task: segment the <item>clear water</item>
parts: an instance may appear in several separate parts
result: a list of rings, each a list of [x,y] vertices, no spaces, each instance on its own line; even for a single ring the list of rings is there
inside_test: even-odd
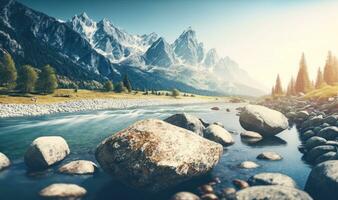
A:
[[[297,183],[299,188],[303,188],[311,168],[301,160],[302,153],[298,152],[297,147],[300,143],[296,128],[291,128],[281,133],[276,138],[263,141],[253,145],[249,145],[241,141],[239,134],[243,130],[239,123],[236,108],[241,104],[219,104],[203,104],[197,105],[145,107],[134,109],[117,110],[95,111],[78,113],[58,114],[46,116],[9,119],[0,119],[0,151],[6,154],[12,161],[12,166],[8,169],[0,172],[0,189],[1,199],[9,200],[14,199],[38,199],[38,192],[43,188],[52,183],[76,183],[87,189],[88,194],[84,199],[168,199],[175,191],[186,190],[195,192],[198,185],[205,183],[216,177],[220,177],[221,183],[214,186],[217,192],[228,186],[232,186],[231,181],[236,178],[247,180],[251,176],[260,172],[279,172],[291,176]],[[111,177],[102,171],[94,175],[74,176],[58,174],[56,169],[63,164],[75,159],[87,159],[96,162],[94,155],[96,146],[105,138],[139,120],[149,118],[157,118],[162,119],[172,114],[181,112],[191,113],[203,119],[207,122],[221,122],[227,130],[234,132],[235,144],[225,149],[224,154],[220,162],[209,175],[198,180],[193,180],[167,191],[155,195],[134,191],[111,179]],[[71,148],[71,154],[59,164],[41,173],[33,174],[27,172],[23,160],[24,151],[35,138],[45,135],[59,135],[65,138]],[[264,151],[275,151],[285,158],[281,161],[261,161],[256,159],[257,155]],[[236,166],[244,160],[250,160],[262,165],[256,169],[240,169]],[[221,111],[214,111],[209,108],[215,106],[221,107]],[[231,112],[226,112],[226,108],[230,108]]]

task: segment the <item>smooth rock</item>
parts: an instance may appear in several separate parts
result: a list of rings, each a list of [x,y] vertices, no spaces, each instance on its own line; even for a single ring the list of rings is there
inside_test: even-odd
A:
[[[234,144],[234,141],[231,134],[226,130],[220,126],[213,124],[212,124],[205,129],[204,133],[204,137],[210,140],[218,143],[224,146],[228,146]]]
[[[257,157],[257,159],[268,160],[275,161],[283,159],[282,156],[281,156],[278,154],[274,152],[264,152],[260,154]]]
[[[331,125],[335,125],[338,121],[338,115],[332,115],[327,117],[322,121],[325,123],[327,123]]]
[[[294,187],[296,188],[297,186],[294,180],[288,176],[280,173],[260,173],[253,176],[252,176],[248,179],[248,183],[252,186],[261,185],[277,185],[289,187]]]
[[[239,179],[234,179],[232,182],[234,185],[240,189],[243,189],[249,187],[249,185],[246,181]]]
[[[218,200],[218,199],[217,195],[210,193],[206,194],[205,194],[201,196],[201,199],[204,200]]]
[[[236,189],[234,188],[229,187],[222,190],[222,196],[226,198],[227,199],[234,199],[236,195]]]
[[[259,134],[259,133],[251,131],[246,131],[244,132],[243,132],[239,135],[243,138],[247,138],[252,139],[250,138],[255,139],[262,139],[262,135]]]
[[[24,156],[24,160],[28,168],[32,169],[33,170],[39,170],[44,169],[64,159],[70,152],[67,142],[61,137],[59,136],[44,136],[36,139],[32,142],[30,146],[27,150]]]
[[[309,117],[309,113],[306,111],[300,111],[296,113],[296,118],[305,120],[306,119]]]
[[[70,174],[76,174],[80,175],[85,174],[92,174],[96,171],[97,167],[96,164],[91,161],[83,160],[75,160],[77,161],[72,161],[66,164],[59,168],[59,172],[61,173]]]
[[[305,132],[301,134],[301,139],[303,140],[307,140],[312,137],[316,135],[314,132],[315,131],[309,130],[305,131]]]
[[[84,188],[74,184],[69,184],[57,183],[49,186],[40,191],[39,195],[43,197],[48,198],[61,199],[59,198],[66,199],[76,199],[84,196],[87,192]]]
[[[336,200],[338,196],[338,160],[331,160],[333,161],[328,161],[318,164],[317,166],[313,168],[307,180],[305,187],[305,191],[307,191],[314,199],[319,200]]]
[[[322,137],[328,140],[333,140],[337,138],[338,138],[338,127],[334,126],[332,126],[324,128],[319,131],[318,136]]]
[[[207,184],[202,186],[198,189],[202,192],[201,193],[205,194],[208,193],[214,193],[213,187],[210,185]]]
[[[322,145],[326,143],[327,141],[327,140],[321,137],[315,136],[314,136],[310,138],[305,142],[305,146],[308,150],[314,148],[314,147]]]
[[[238,191],[236,194],[236,200],[312,200],[312,198],[305,192],[292,187],[287,187],[274,185],[272,186],[255,186],[247,188],[243,190]]]
[[[288,128],[288,119],[281,113],[275,110],[270,109],[266,107],[257,105],[247,105],[240,115],[240,123],[243,128],[250,131],[254,131],[259,133],[264,137],[269,136],[273,136]]]
[[[318,157],[328,152],[336,152],[337,150],[334,146],[328,145],[320,145],[322,146],[317,146],[313,148],[308,152],[306,153],[305,157],[307,161],[311,162],[315,161]]]
[[[196,195],[192,193],[188,192],[180,192],[176,193],[176,194],[172,196],[170,200],[200,200],[200,198]]]
[[[259,167],[259,165],[254,162],[250,161],[246,161],[242,162],[239,166],[241,168],[247,169],[251,169]]]
[[[337,152],[329,152],[325,153],[321,155],[315,160],[315,164],[317,164],[330,160],[336,160],[338,159]]]
[[[0,152],[0,171],[10,166],[11,162],[10,164],[10,161],[6,155]]]
[[[164,120],[166,122],[179,127],[189,130],[201,136],[203,136],[203,133],[205,128],[201,121],[196,117],[192,115],[184,113],[180,114],[176,114],[169,117]]]
[[[211,170],[218,162],[223,152],[223,147],[219,144],[203,138],[187,130],[156,119],[149,119],[140,121],[117,133],[106,139],[97,147],[95,156],[99,163],[106,172],[112,174],[113,178],[119,180],[129,186],[142,190],[154,192],[176,185],[182,182],[205,174]]]

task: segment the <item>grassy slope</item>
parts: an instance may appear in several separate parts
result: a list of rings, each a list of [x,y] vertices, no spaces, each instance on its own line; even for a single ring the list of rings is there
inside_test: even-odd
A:
[[[326,100],[331,97],[333,97],[338,96],[338,85],[332,86],[326,85],[319,89],[316,89],[307,93],[305,96],[306,99],[311,99]]]
[[[54,94],[44,95],[36,95],[18,96],[0,95],[0,103],[6,104],[13,103],[31,104],[36,103],[32,99],[33,97],[37,98],[37,103],[40,104],[53,103],[71,101],[85,99],[101,99],[105,98],[118,99],[173,99],[174,97],[162,95],[161,96],[155,95],[143,95],[143,92],[139,92],[136,94],[133,92],[129,94],[124,93],[104,92],[95,91],[87,90],[79,90],[76,94],[73,89],[57,89]],[[216,97],[202,96],[196,95],[196,97],[185,97],[181,96],[177,98],[184,99],[206,99],[214,100]]]

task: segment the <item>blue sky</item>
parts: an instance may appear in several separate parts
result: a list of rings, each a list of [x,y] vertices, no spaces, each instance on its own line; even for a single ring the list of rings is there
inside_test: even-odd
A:
[[[190,26],[197,32],[198,39],[204,43],[206,48],[216,48],[220,56],[229,56],[237,62],[255,78],[260,80],[267,85],[271,85],[274,81],[276,74],[280,73],[284,84],[297,72],[299,59],[303,51],[307,57],[310,74],[313,78],[318,67],[323,66],[328,49],[338,54],[338,2],[326,0],[268,0],[241,0],[234,1],[218,0],[140,0],[118,0],[114,1],[94,0],[17,0],[30,7],[60,19],[66,20],[79,13],[86,12],[88,16],[97,21],[103,18],[108,18],[116,25],[132,33],[141,34],[155,32],[164,37],[169,42],[173,42],[183,30]]]

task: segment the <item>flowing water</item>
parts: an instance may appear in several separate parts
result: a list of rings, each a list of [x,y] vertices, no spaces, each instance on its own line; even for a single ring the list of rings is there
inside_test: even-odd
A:
[[[299,188],[303,188],[311,168],[301,160],[302,153],[298,152],[297,147],[300,143],[297,131],[294,127],[281,133],[277,137],[261,141],[255,144],[248,144],[241,140],[239,134],[243,130],[239,123],[236,108],[242,104],[218,104],[211,104],[162,106],[115,110],[95,111],[76,113],[59,114],[36,117],[0,119],[0,151],[6,154],[12,161],[12,166],[0,173],[0,191],[1,199],[9,200],[14,199],[38,199],[38,191],[52,183],[73,183],[78,184],[87,189],[88,193],[84,199],[152,199],[156,200],[167,199],[176,191],[185,190],[195,192],[198,185],[206,183],[217,176],[222,182],[214,186],[218,193],[223,187],[232,186],[231,181],[236,178],[247,180],[251,176],[260,172],[280,172],[292,177],[297,183]],[[208,122],[221,122],[227,130],[231,131],[235,140],[235,144],[225,149],[222,159],[209,175],[201,179],[189,181],[173,189],[156,194],[147,194],[131,190],[119,183],[112,180],[110,176],[101,171],[93,175],[75,176],[57,174],[57,168],[63,164],[76,159],[87,159],[96,162],[94,155],[96,146],[105,138],[139,120],[149,118],[156,118],[163,119],[173,114],[182,112],[190,113],[197,116]],[[41,173],[27,173],[23,158],[26,149],[35,138],[48,135],[59,135],[65,138],[71,148],[71,154],[59,164]],[[261,161],[256,159],[257,155],[264,151],[275,151],[285,158],[280,161]],[[238,164],[246,160],[251,160],[262,166],[255,169],[239,169]],[[218,106],[222,110],[216,111],[210,110],[214,106]],[[226,108],[230,108],[230,112],[226,112]]]

